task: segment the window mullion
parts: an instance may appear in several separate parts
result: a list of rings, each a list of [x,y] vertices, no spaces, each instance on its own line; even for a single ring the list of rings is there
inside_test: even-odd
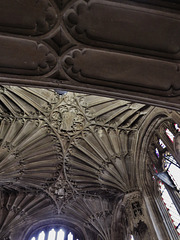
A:
[[[45,233],[45,239],[43,240],[48,240],[48,238],[49,232],[47,230]]]
[[[58,234],[58,230],[55,229],[56,235],[55,236],[55,240],[57,240]]]
[[[64,239],[64,240],[68,240],[68,233],[70,232],[66,231],[65,230]]]
[[[175,206],[180,216],[180,197],[178,192],[174,189],[173,189],[167,185],[166,184],[166,188]]]

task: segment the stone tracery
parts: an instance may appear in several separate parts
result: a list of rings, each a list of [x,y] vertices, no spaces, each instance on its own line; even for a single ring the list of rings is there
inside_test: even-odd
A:
[[[28,227],[33,224],[33,229],[39,226],[38,224],[51,222],[76,226],[82,238],[106,240],[119,239],[129,239],[131,234],[142,239],[146,239],[151,228],[151,222],[148,218],[148,214],[139,191],[136,156],[137,136],[148,116],[157,111],[161,112],[161,109],[125,101],[83,94],[68,93],[60,96],[53,90],[1,86],[1,131],[0,135],[1,141],[1,148],[0,157],[2,166],[0,172],[1,178],[0,183],[2,199],[7,199],[6,211],[2,209],[2,214],[8,220],[0,224],[1,230],[0,237],[10,237],[15,240],[20,238],[24,240],[27,232],[32,229]],[[62,116],[63,112],[69,112],[70,108],[74,114],[70,122],[62,123],[66,120]],[[76,124],[79,114],[81,127],[72,128],[75,120]],[[16,215],[11,222],[10,214],[12,207]],[[18,219],[18,224],[15,231],[16,219]],[[22,199],[27,195],[27,201],[18,199]],[[16,231],[21,232],[21,236],[17,235]],[[12,202],[18,203],[11,207]],[[16,104],[16,108],[12,107]]]
[[[2,197],[7,195],[12,195],[11,191],[16,191],[15,196],[24,197],[25,192],[34,189],[35,193],[31,198],[37,206],[36,193],[46,196],[50,210],[46,210],[49,214],[48,218],[52,218],[52,214],[69,222],[76,221],[80,228],[88,234],[92,231],[92,240],[97,233],[101,239],[111,239],[113,235],[110,225],[112,218],[113,206],[116,194],[120,194],[120,200],[126,192],[135,189],[137,186],[133,184],[135,175],[130,168],[130,159],[133,158],[131,147],[135,144],[132,142],[135,132],[138,131],[139,125],[144,118],[147,112],[151,109],[142,104],[133,104],[128,102],[106,98],[98,98],[95,96],[69,93],[65,95],[59,96],[54,91],[2,86],[1,96],[7,101],[1,101],[1,109],[6,110],[1,112],[1,182]],[[72,108],[73,117],[69,123],[62,116],[68,106],[67,113]],[[12,238],[17,235],[13,232],[14,224],[15,219],[12,222],[8,220],[8,227],[5,222],[2,226],[10,228]],[[38,210],[41,217],[38,217],[39,221],[47,217],[44,214],[44,207]],[[33,221],[34,212],[32,216],[26,210],[27,222]],[[24,225],[24,221],[22,217],[18,225],[19,231]],[[81,123],[80,127],[71,128],[74,121],[77,123]],[[116,233],[125,236],[124,230]],[[22,210],[29,207],[25,202]],[[0,236],[4,236],[3,230]],[[59,114],[53,116],[54,112]],[[88,187],[89,179],[91,183]],[[17,217],[21,215],[17,212]],[[13,108],[14,103],[17,107]],[[124,116],[123,122],[122,115]]]
[[[148,240],[150,232],[157,239],[179,238],[173,229],[158,194],[156,182],[152,180],[149,157],[158,165],[153,152],[158,133],[156,131],[149,148],[149,137],[160,122],[172,118],[179,122],[179,113],[145,105],[144,102],[179,110],[179,12],[180,6],[177,2],[172,5],[167,1],[157,0],[155,5],[153,1],[136,0],[132,1],[66,0],[29,0],[27,4],[23,0],[1,1],[0,10],[0,83],[17,84],[22,87],[0,86],[0,217],[0,239],[25,240],[33,231],[49,224],[62,224],[76,230],[82,239],[95,240],[129,240],[132,233],[135,239]],[[106,97],[100,97],[87,94],[69,93],[61,97],[53,90],[26,88],[21,86],[43,86],[47,88],[60,88],[95,93],[107,96],[121,97],[126,100],[118,100]],[[169,144],[167,138],[163,135],[162,139],[179,161],[179,133],[172,144]],[[173,131],[168,123],[162,126],[161,133],[167,126]],[[129,100],[136,100],[142,103],[133,103]],[[148,150],[151,156],[147,156]]]

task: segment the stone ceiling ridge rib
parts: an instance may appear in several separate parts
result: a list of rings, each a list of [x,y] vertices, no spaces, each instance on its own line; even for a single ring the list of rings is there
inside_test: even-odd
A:
[[[45,115],[49,112],[53,105],[55,105],[58,101],[60,97],[53,91],[44,89],[42,90],[34,88],[29,88],[21,87],[21,88],[13,86],[1,86],[0,90],[0,114],[3,115],[11,115],[14,117],[20,118],[24,117],[37,118],[41,115]]]
[[[39,188],[41,188],[47,184],[49,184],[56,179],[56,175],[59,169],[62,164],[61,149],[59,152],[58,148],[62,149],[59,143],[58,145],[53,133],[49,131],[48,127],[42,122],[26,120],[17,120],[1,119],[1,129],[3,129],[0,134],[1,143],[0,146],[0,160],[1,158],[0,167],[0,185],[4,186],[9,183],[20,186],[29,186]]]
[[[142,104],[91,95],[68,92],[62,95],[53,90],[30,88],[23,87],[1,86],[0,99],[4,98],[7,101],[0,101],[2,111],[0,121],[0,185],[1,193],[7,195],[12,193],[11,202],[19,195],[18,199],[23,199],[25,192],[32,193],[32,206],[27,195],[27,204],[22,205],[22,209],[27,215],[26,223],[34,222],[33,217],[39,213],[38,219],[45,217],[47,221],[52,218],[63,219],[71,224],[75,221],[80,229],[93,239],[98,234],[101,239],[113,239],[114,235],[108,227],[114,217],[120,216],[122,222],[126,214],[120,203],[115,214],[117,201],[121,201],[124,195],[138,190],[137,163],[136,154],[139,135],[146,124],[148,116],[152,116],[163,110]],[[16,223],[16,215],[13,221],[9,220],[9,225],[12,231],[12,236],[17,236],[13,229]],[[39,197],[43,195],[49,206],[37,199],[36,193]],[[17,227],[24,234],[26,229],[22,230],[24,217]],[[8,209],[2,213],[5,218],[12,209]],[[4,235],[8,222],[6,222],[0,237]],[[119,234],[124,237],[128,232],[124,229]],[[33,212],[38,206],[42,207],[42,211]],[[17,218],[22,215],[21,211],[17,213]],[[47,209],[47,214],[42,212]],[[112,228],[118,228],[114,224]]]
[[[30,227],[29,226],[34,216],[35,216],[37,213],[39,218],[47,218],[49,214],[50,213],[48,212],[53,210],[53,206],[51,204],[51,200],[46,197],[45,194],[39,193],[38,195],[34,195],[31,193],[23,193],[18,191],[14,191],[10,192],[2,191],[0,195],[0,217],[1,215],[0,222],[0,235],[1,239],[8,239],[10,235],[9,233],[13,231],[16,234],[22,235],[18,232],[12,230],[22,228],[26,229]]]
[[[129,136],[127,132],[123,131],[117,131],[110,128],[109,133],[105,128],[97,127],[86,130],[86,135],[73,142],[67,157],[68,160],[67,165],[67,173],[68,177],[75,185],[79,191],[85,191],[95,192],[99,190],[112,191],[119,191],[126,192],[130,190],[129,189],[137,186],[130,186],[130,180],[128,177],[133,176],[133,174],[129,172],[129,167],[132,172],[133,166],[133,155],[130,157],[132,158],[131,167],[125,164],[130,164],[126,160],[126,156],[132,147],[128,139]]]

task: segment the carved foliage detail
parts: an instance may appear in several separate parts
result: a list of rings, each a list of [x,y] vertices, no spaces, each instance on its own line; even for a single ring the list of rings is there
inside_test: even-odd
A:
[[[73,94],[68,93],[68,94],[64,96],[62,102],[55,108],[53,110],[50,115],[50,119],[51,125],[57,129],[58,133],[63,133],[67,132],[72,135],[73,134],[77,134],[78,131],[83,130],[86,120],[85,122],[85,117],[82,111],[78,105],[77,106],[76,98],[73,97]]]

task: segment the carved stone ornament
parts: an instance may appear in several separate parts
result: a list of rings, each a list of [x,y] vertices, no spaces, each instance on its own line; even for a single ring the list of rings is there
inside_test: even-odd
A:
[[[62,162],[60,161],[61,149],[61,145],[56,143],[56,138],[47,126],[43,126],[44,122],[40,121],[23,120],[19,119],[12,120],[11,118],[2,118],[0,122],[0,128],[3,129],[0,133],[0,156],[1,160],[0,165],[0,188],[8,186],[9,184],[17,186],[33,186],[37,188],[41,188],[47,184],[51,184],[58,176],[58,172],[61,168]],[[54,152],[55,148],[59,152],[59,156]]]
[[[72,180],[73,185],[78,191],[87,192],[92,192],[92,193],[101,191],[106,193],[112,196],[118,192],[125,192],[134,187],[135,181],[133,184],[130,179],[134,176],[133,171],[130,174],[128,163],[130,157],[129,152],[133,146],[132,142],[129,142],[129,137],[133,135],[133,131],[129,133],[125,131],[116,130],[100,127],[93,127],[88,129],[80,135],[73,141],[71,145],[66,159],[67,165],[67,178]],[[121,153],[121,147],[124,150]],[[121,139],[124,139],[122,143]]]
[[[56,94],[51,90],[47,90],[35,88],[29,88],[21,87],[23,88],[18,88],[14,86],[9,86],[5,85],[7,86],[1,86],[0,89],[1,100],[0,107],[0,112],[1,116],[7,117],[8,116],[20,118],[27,117],[38,119],[38,118],[42,118],[42,116],[48,115],[53,105],[57,104],[59,100],[59,96]]]
[[[81,42],[87,43],[90,45],[101,46],[105,46],[109,48],[130,49],[134,52],[141,52],[143,48],[148,54],[153,50],[155,55],[163,56],[165,54],[174,59],[179,59],[180,55],[179,48],[180,50],[180,33],[177,34],[180,25],[178,12],[175,14],[168,12],[163,9],[146,9],[143,5],[138,7],[132,4],[125,4],[119,1],[103,1],[95,0],[85,1],[81,0],[75,2],[72,8],[68,9],[64,16],[65,22],[68,29],[72,35],[74,37]],[[168,44],[173,41],[172,45]]]
[[[87,49],[81,50],[73,50],[65,57],[63,61],[63,65],[64,69],[68,75],[79,82],[89,84],[93,84],[102,86],[113,87],[119,89],[133,89],[135,85],[141,93],[147,89],[152,89],[152,93],[158,95],[160,94],[166,96],[174,96],[178,94],[180,89],[179,80],[179,75],[176,64],[159,60],[151,59],[138,56],[134,56],[126,54],[109,51]],[[146,76],[147,81],[143,81],[139,78],[139,74]],[[163,84],[158,80],[163,76]],[[170,78],[172,82],[169,81]]]
[[[0,235],[1,239],[8,239],[8,237],[11,239],[15,238],[18,239],[17,236],[21,235],[22,229],[20,232],[14,231],[13,227],[17,230],[22,228],[27,229],[31,226],[32,220],[34,215],[38,214],[40,219],[48,218],[49,212],[49,211],[55,214],[55,208],[52,206],[51,201],[45,194],[39,193],[34,194],[32,193],[16,191],[9,192],[5,191],[1,191],[0,194],[0,226],[1,230]],[[14,232],[14,234],[11,233]]]
[[[144,205],[142,199],[141,193],[138,191],[133,191],[135,192],[128,193],[124,196],[123,203],[127,212],[128,219],[131,232],[133,232],[134,227],[137,227],[139,223],[139,221],[145,221],[146,218],[145,215]]]
[[[113,207],[112,202],[104,198],[99,197],[95,196],[90,196],[88,197],[77,197],[71,200],[67,206],[64,206],[64,210],[68,217],[71,213],[71,217],[75,222],[79,220],[81,225],[82,225],[82,223],[86,230],[89,234],[86,239],[93,239],[91,240],[98,239],[111,240],[112,238],[112,233],[109,227],[112,223],[112,213]],[[94,233],[93,235],[91,234]]]
[[[59,133],[63,131],[63,132],[67,132],[70,134],[75,134],[79,131],[83,129],[85,125],[85,117],[81,109],[76,105],[76,101],[72,94],[68,93],[70,94],[64,96],[63,101],[54,109],[53,110],[50,115],[50,119],[52,126],[56,128]]]
[[[130,1],[118,0],[107,1],[93,0],[32,0],[0,0],[0,83],[17,85],[22,86],[41,87],[53,89],[57,88],[106,96],[172,108],[176,110],[180,110],[179,98],[180,94],[179,71],[180,48],[179,19],[180,4],[176,0],[173,5],[168,1],[158,0],[158,4],[149,0]],[[70,122],[67,126],[63,126],[64,129],[73,128]],[[73,118],[73,112],[69,117]],[[68,117],[64,114],[63,118]]]
[[[82,114],[78,113],[78,110],[75,106],[74,108],[69,106],[70,107],[63,105],[58,108],[54,110],[51,114],[51,119],[53,126],[59,130],[59,131],[63,130],[64,131],[75,131],[82,130],[83,128],[84,122],[84,118]]]
[[[147,230],[148,230],[147,226],[144,222],[140,220],[138,223],[137,227],[134,228],[135,236],[137,236],[137,234],[140,238],[141,239],[147,239],[150,237],[148,236],[145,237],[146,234],[147,236]]]
[[[12,0],[1,1],[0,14],[0,31],[2,32],[19,34],[24,35],[39,35],[47,33],[49,31],[53,28],[57,21],[57,12],[52,1],[48,0],[31,0],[27,1],[21,0],[16,0],[10,1]]]
[[[0,60],[0,71],[1,73],[5,73],[25,75],[41,75],[45,74],[49,72],[55,67],[57,60],[56,61],[56,56],[54,54],[45,44],[41,43],[37,43],[36,41],[17,38],[8,37],[0,36],[0,53],[1,51]],[[18,61],[15,60],[18,59]]]
[[[138,173],[144,170],[143,164],[137,156],[139,137],[142,132],[157,114],[162,115],[162,108],[154,107],[128,101],[77,93],[67,93],[60,95],[55,90],[10,86],[0,86],[0,239],[23,240],[31,239],[31,234],[41,227],[59,224],[79,231],[78,239],[87,240],[110,240],[129,239],[131,233],[138,234],[133,236],[144,240],[148,240],[150,228],[149,217],[146,211],[146,204],[141,193]],[[163,114],[168,112],[163,109]]]

